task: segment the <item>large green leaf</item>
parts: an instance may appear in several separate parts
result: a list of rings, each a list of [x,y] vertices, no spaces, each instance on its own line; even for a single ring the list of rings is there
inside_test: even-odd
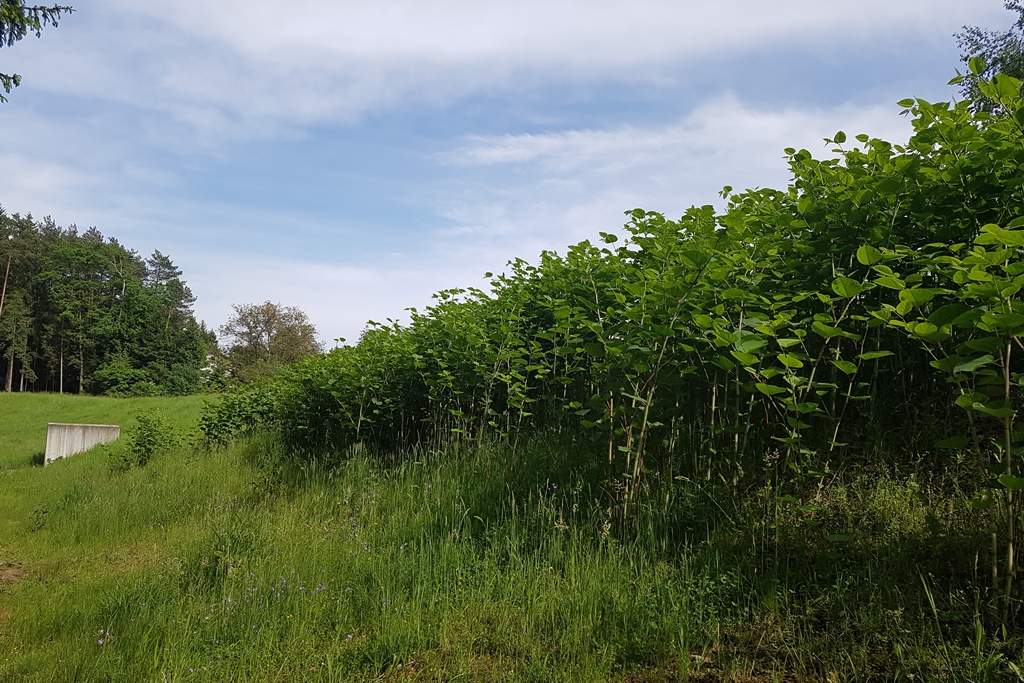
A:
[[[989,224],[982,227],[978,236],[975,240],[976,244],[988,245],[993,244],[999,244],[1005,247],[1019,247],[1024,246],[1024,233],[1017,231],[1004,229],[994,224]]]
[[[782,353],[777,356],[777,358],[782,364],[791,369],[798,369],[803,367],[804,363],[798,358],[794,354]]]
[[[962,362],[953,368],[953,374],[968,373],[974,372],[978,369],[993,362],[994,360],[993,356],[986,354],[976,358]]]
[[[1001,402],[987,404],[979,402],[975,402],[971,407],[976,411],[990,416],[995,418],[1002,419],[1015,416],[1016,412],[1012,407],[1003,406]]]
[[[1020,478],[1009,474],[1004,474],[998,477],[998,482],[1008,489],[1014,491],[1024,490],[1024,478]]]
[[[844,335],[845,334],[843,330],[837,327],[828,326],[823,323],[818,321],[814,321],[811,327],[814,332],[826,339],[830,339],[836,336]]]
[[[857,251],[856,255],[858,262],[864,265],[872,265],[878,262],[882,257],[882,252],[870,245],[866,245],[860,247]]]
[[[833,281],[832,286],[832,290],[841,297],[846,298],[852,298],[860,294],[864,289],[861,283],[844,276],[840,276]]]
[[[928,322],[940,328],[951,324],[969,309],[967,305],[961,302],[949,304],[940,307],[933,311],[927,318]]]
[[[986,353],[993,354],[1001,350],[1004,346],[1004,342],[1001,338],[994,336],[983,337],[967,340],[964,344],[969,348],[975,351]]]
[[[760,392],[768,396],[773,396],[780,393],[786,392],[787,388],[762,383],[758,383],[754,385]]]
[[[744,366],[754,366],[759,363],[759,359],[754,355],[734,350],[730,350],[730,354],[734,357]]]
[[[840,360],[833,360],[830,362],[847,375],[852,375],[856,373],[858,369],[856,364],[848,361]]]
[[[921,288],[916,288],[905,289],[899,292],[899,296],[900,300],[913,306],[921,306],[931,301],[934,297],[936,292],[933,289]]]

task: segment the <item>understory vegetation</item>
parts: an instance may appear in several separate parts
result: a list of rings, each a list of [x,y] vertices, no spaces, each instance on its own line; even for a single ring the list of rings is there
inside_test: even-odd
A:
[[[653,474],[629,535],[620,534],[603,490],[603,472],[573,435],[551,432],[511,444],[493,441],[424,445],[388,459],[353,451],[329,461],[293,458],[275,434],[257,434],[215,452],[179,444],[128,470],[111,465],[119,454],[100,448],[44,468],[20,468],[0,475],[0,572],[0,680],[21,681],[256,681],[465,680],[482,681],[756,681],[891,680],[1015,680],[1021,650],[1015,640],[985,626],[974,579],[977,522],[952,481],[919,481],[900,472],[862,471],[851,483],[823,487],[797,507],[773,506],[768,489],[737,498],[728,484]]]

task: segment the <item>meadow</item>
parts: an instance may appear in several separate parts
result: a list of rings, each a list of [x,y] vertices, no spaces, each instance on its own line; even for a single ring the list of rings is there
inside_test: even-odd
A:
[[[141,467],[117,467],[119,443],[39,468],[20,455],[0,476],[0,681],[266,681],[463,680],[472,681],[688,681],[1017,680],[1020,647],[985,631],[971,583],[978,541],[954,486],[879,472],[859,472],[796,504],[771,504],[767,491],[735,496],[725,486],[666,476],[654,478],[629,534],[618,531],[591,456],[571,434],[553,431],[517,443],[455,440],[377,456],[357,450],[304,459],[291,458],[274,432],[256,434],[212,450],[185,437]],[[190,398],[105,401],[25,394],[6,397],[7,415],[36,416],[54,404],[108,422],[137,410],[166,410],[180,436],[195,431],[199,402]]]

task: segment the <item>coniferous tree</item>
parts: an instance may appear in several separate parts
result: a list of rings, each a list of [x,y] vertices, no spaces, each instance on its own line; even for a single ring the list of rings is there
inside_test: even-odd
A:
[[[42,6],[28,5],[22,0],[0,0],[0,47],[11,46],[31,33],[39,37],[43,27],[50,25],[57,27],[60,16],[74,11],[71,6]],[[19,74],[0,73],[0,85],[6,93],[10,93],[13,87],[20,85],[22,78]],[[5,95],[0,94],[0,102],[7,102]]]
[[[195,298],[170,258],[157,252],[148,261],[92,227],[81,234],[75,226],[63,229],[48,219],[36,221],[30,216],[8,215],[0,208],[1,259],[11,261],[8,290],[12,302],[0,312],[0,357],[8,362],[0,367],[5,388],[119,394],[193,393],[202,387],[201,371],[206,361],[209,331],[197,323],[191,310]]]

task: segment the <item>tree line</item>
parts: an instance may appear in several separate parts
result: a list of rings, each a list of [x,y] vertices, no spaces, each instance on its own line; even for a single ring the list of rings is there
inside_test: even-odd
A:
[[[0,207],[0,267],[5,268],[0,316],[0,353],[4,391],[44,391],[117,395],[186,394],[200,390],[208,349],[216,337],[194,318],[192,307],[196,299],[170,258],[156,250],[148,259],[92,228],[80,233],[75,225],[63,229],[48,218],[38,221],[30,215],[9,214]]]

